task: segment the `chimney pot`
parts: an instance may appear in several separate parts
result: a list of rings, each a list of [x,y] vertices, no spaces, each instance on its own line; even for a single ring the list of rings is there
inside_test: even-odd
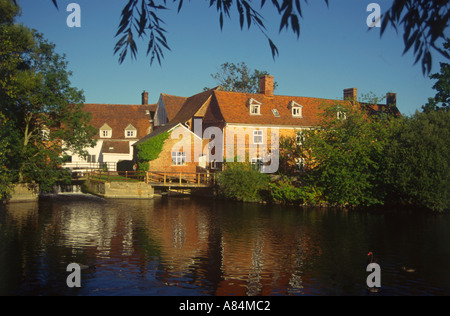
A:
[[[265,75],[259,78],[259,83],[260,93],[265,95],[266,96],[273,96],[274,92],[274,77],[269,75]]]
[[[347,88],[349,89],[344,89],[344,100],[358,101],[357,100],[357,88]]]
[[[142,94],[142,105],[148,105],[148,92],[147,92],[144,90]]]
[[[386,98],[386,104],[389,106],[396,106],[396,93],[387,93]]]

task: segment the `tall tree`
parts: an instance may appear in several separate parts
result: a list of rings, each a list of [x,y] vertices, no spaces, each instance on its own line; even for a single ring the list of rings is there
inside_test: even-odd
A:
[[[430,76],[431,79],[437,80],[433,87],[433,89],[437,91],[436,95],[428,100],[427,104],[421,108],[426,112],[441,109],[448,109],[450,106],[450,64],[446,63],[440,63],[440,73],[437,73]],[[450,53],[450,39],[449,37],[443,47]]]
[[[386,145],[383,168],[386,173],[386,185],[389,190],[389,197],[394,201],[409,205],[430,209],[434,211],[441,211],[450,210],[450,148],[449,144],[450,134],[450,111],[447,109],[438,111],[417,112],[411,117],[407,118],[393,129],[393,136]]]
[[[15,176],[14,181],[21,182],[38,182],[44,190],[48,188],[65,173],[61,168],[64,158],[73,153],[82,155],[86,154],[85,148],[93,146],[95,142],[92,138],[96,131],[89,123],[89,115],[82,110],[84,98],[83,92],[71,86],[70,81],[71,72],[67,70],[67,62],[64,57],[54,52],[55,45],[44,39],[42,35],[14,22],[19,10],[12,5],[11,0],[0,0],[0,11],[2,18],[0,26],[0,111],[9,123],[7,127],[9,132],[2,137],[6,137],[9,150],[8,159],[6,166]]]
[[[217,84],[221,86],[223,90],[228,91],[251,93],[259,93],[259,77],[269,74],[267,71],[253,70],[251,69],[243,62],[237,64],[226,62],[221,65],[219,69],[215,74],[211,74],[211,77],[216,80]],[[274,90],[278,84],[274,81]],[[205,88],[206,91],[210,88]]]

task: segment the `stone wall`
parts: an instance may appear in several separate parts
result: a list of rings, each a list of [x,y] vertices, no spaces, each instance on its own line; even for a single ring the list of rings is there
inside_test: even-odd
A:
[[[14,187],[11,198],[6,202],[10,203],[23,202],[27,202],[38,201],[39,197],[39,187],[36,185],[20,184],[16,184]]]
[[[106,182],[94,180],[87,180],[86,183],[86,187],[89,192],[90,193],[101,196],[106,198],[139,199],[150,199],[154,197],[154,188],[150,185],[143,182]]]

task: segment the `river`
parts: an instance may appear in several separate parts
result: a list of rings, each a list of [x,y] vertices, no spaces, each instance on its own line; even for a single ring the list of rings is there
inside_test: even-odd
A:
[[[69,195],[42,199],[41,202],[0,205],[0,295],[100,295],[199,296],[340,295],[374,295],[367,290],[367,253],[373,252],[381,271],[381,288],[377,295],[450,295],[450,216],[397,210],[359,211],[246,204],[185,197],[165,197],[152,200],[107,200],[87,195]],[[67,287],[69,273],[66,268],[71,262],[81,265],[81,287]]]

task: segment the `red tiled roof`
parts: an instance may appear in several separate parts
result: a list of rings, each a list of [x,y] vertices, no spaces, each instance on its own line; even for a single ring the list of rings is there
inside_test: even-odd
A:
[[[184,123],[188,121],[193,117],[197,115],[202,116],[205,114],[206,110],[209,105],[211,97],[218,87],[217,88],[211,89],[187,98],[178,112],[173,119],[169,120],[170,125],[171,124]]]
[[[156,104],[148,105],[133,105],[111,104],[84,104],[84,111],[91,113],[92,117],[90,124],[99,130],[104,124],[108,124],[112,129],[112,139],[126,139],[125,132],[126,127],[130,124],[138,130],[136,137],[137,139],[144,137],[147,133],[148,129],[151,125],[150,121],[153,117],[154,112],[156,109]],[[98,132],[95,138],[99,138]]]
[[[212,106],[205,120],[218,121],[223,121],[228,123],[245,124],[268,125],[299,126],[318,126],[320,123],[320,113],[324,110],[320,107],[324,106],[344,102],[341,100],[321,99],[317,98],[285,96],[276,95],[271,97],[260,94],[244,93],[220,91],[214,91],[214,99],[212,102]],[[254,115],[250,114],[249,101],[252,99],[261,104],[260,109],[260,115]],[[292,116],[291,101],[302,106],[302,117],[296,117]],[[275,116],[272,110],[276,110],[279,116]]]
[[[175,96],[162,93],[161,96],[162,100],[164,104],[167,116],[169,122],[173,119],[182,107],[185,102],[188,98],[184,97]]]
[[[322,114],[327,106],[343,104],[349,104],[350,101],[295,96],[283,96],[279,95],[267,96],[263,94],[253,93],[245,93],[222,91],[215,90],[213,96],[210,107],[204,121],[213,123],[222,122],[238,124],[266,125],[285,126],[311,127],[320,125],[322,121]],[[398,110],[395,106],[390,108],[383,104],[375,105],[371,105],[357,102],[371,114],[375,114],[383,109],[395,114],[399,114]],[[260,104],[260,115],[251,115],[249,104],[252,99]],[[292,115],[292,102],[302,107],[302,117],[296,117]],[[278,115],[274,115],[273,110],[276,110]]]

